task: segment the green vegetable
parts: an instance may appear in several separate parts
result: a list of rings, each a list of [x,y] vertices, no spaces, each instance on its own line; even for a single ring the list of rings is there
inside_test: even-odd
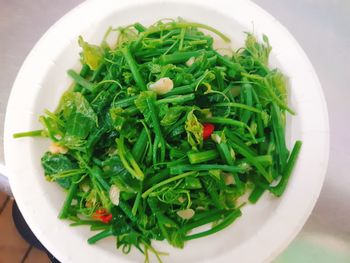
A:
[[[79,37],[79,41],[78,41],[81,48],[83,49],[82,56],[83,63],[86,63],[92,70],[96,70],[102,62],[103,60],[103,50],[101,47],[94,45],[89,44],[83,40],[83,39],[80,35]]]
[[[194,235],[189,235],[185,237],[185,240],[190,240],[207,236],[215,233],[227,227],[236,219],[240,216],[241,216],[241,211],[239,210],[234,210],[231,214],[227,215],[222,221],[211,229],[200,233],[192,234]]]
[[[189,152],[187,153],[189,161],[191,164],[195,164],[209,161],[214,160],[218,157],[218,155],[217,151],[213,150],[207,150],[209,151],[199,152]]]
[[[203,139],[203,126],[198,120],[194,113],[194,109],[187,114],[187,118],[185,127],[187,134],[187,139],[190,145],[195,149],[197,149],[197,146],[202,149]]]
[[[296,141],[296,142],[290,155],[284,171],[280,181],[277,185],[270,188],[270,190],[273,194],[277,196],[281,196],[285,190],[287,186],[290,177],[298,156],[301,149],[302,143],[301,141]]]
[[[137,65],[132,55],[128,46],[121,50],[129,66],[133,76],[134,80],[139,88],[142,90],[146,90],[146,86],[142,77],[140,73]]]
[[[53,142],[41,160],[47,180],[57,182],[66,192],[66,198],[58,217],[73,221],[72,226],[85,225],[99,232],[87,240],[91,245],[107,237],[115,236],[117,248],[128,254],[133,246],[145,255],[145,262],[149,261],[149,252],[154,253],[159,262],[161,253],[152,248],[153,240],[165,240],[175,247],[182,248],[190,240],[214,234],[231,225],[242,214],[237,199],[248,192],[250,203],[256,203],[265,191],[279,197],[285,191],[301,148],[301,142],[297,141],[290,154],[285,138],[286,112],[293,113],[287,104],[287,91],[285,78],[278,69],[269,69],[268,62],[271,47],[266,36],[259,43],[254,35],[248,33],[244,47],[233,51],[231,55],[222,55],[213,47],[214,38],[200,30],[204,29],[229,42],[227,37],[214,28],[198,23],[181,20],[162,20],[148,27],[138,23],[125,27],[108,30],[105,38],[114,30],[120,32],[112,48],[103,40],[101,45],[92,45],[79,38],[81,49],[81,71],[67,70],[74,84],[62,96],[57,109],[53,112],[46,110],[39,119],[44,128],[38,130],[14,134],[15,138],[40,136],[48,138]],[[171,84],[162,88],[161,96],[147,88],[152,84],[162,85],[162,79]],[[213,224],[211,229],[194,234],[192,230],[209,223]]]
[[[77,163],[71,160],[70,158],[63,154],[53,154],[47,151],[42,158],[41,162],[45,172],[45,176],[50,180],[57,181],[62,187],[67,189],[70,188],[71,182],[71,177],[76,173],[80,173],[81,171],[75,169],[79,167]],[[68,174],[70,176],[61,176]]]

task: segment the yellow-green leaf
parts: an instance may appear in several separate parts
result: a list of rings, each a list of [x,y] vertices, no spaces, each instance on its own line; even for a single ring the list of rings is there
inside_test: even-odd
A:
[[[87,64],[92,70],[96,70],[102,62],[103,60],[103,52],[101,48],[101,47],[94,45],[88,44],[90,43],[85,42],[81,36],[79,36],[79,38],[78,42],[80,47],[82,47],[83,51],[82,54],[83,62]]]

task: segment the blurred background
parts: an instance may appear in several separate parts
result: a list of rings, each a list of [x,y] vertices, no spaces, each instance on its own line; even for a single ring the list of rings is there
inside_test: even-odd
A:
[[[330,155],[328,170],[324,185],[319,199],[312,214],[301,232],[288,248],[273,262],[277,263],[310,263],[314,262],[323,263],[329,262],[340,263],[350,263],[350,178],[348,170],[350,162],[350,135],[349,131],[350,99],[350,0],[252,0],[279,20],[294,36],[300,44],[313,64],[321,82],[328,106],[331,138]],[[83,1],[79,0],[0,0],[0,153],[0,162],[4,163],[3,144],[3,126],[7,102],[13,82],[20,67],[27,54],[45,31],[55,22],[68,11]],[[0,193],[0,263],[24,262],[28,263],[50,262],[46,255],[38,249],[34,248],[21,238],[16,229],[12,220],[12,200],[4,193]]]

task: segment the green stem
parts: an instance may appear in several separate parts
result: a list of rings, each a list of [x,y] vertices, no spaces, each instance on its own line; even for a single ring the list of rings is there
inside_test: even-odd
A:
[[[191,235],[185,237],[185,240],[190,240],[199,238],[207,236],[213,234],[222,230],[232,224],[236,219],[242,215],[241,211],[239,210],[235,210],[225,218],[222,222],[211,229],[203,232]]]
[[[175,87],[169,92],[163,95],[163,97],[167,97],[175,95],[181,95],[191,93],[193,93],[195,89],[196,85],[197,84],[190,84],[188,85],[181,86],[179,87]]]
[[[85,79],[73,70],[71,68],[67,73],[76,83],[90,91],[92,91],[94,85],[90,82]]]
[[[209,151],[199,152],[188,152],[187,155],[189,160],[191,164],[196,164],[213,160],[217,158],[218,156],[218,152],[215,150],[207,150]]]
[[[144,175],[140,168],[138,166],[136,162],[133,158],[131,154],[132,153],[127,153],[128,150],[126,148],[124,144],[124,136],[121,136],[118,140],[117,138],[118,153],[124,167],[129,173],[137,179],[141,181],[144,179]],[[136,169],[136,170],[133,169],[137,168]],[[131,163],[131,167],[130,165]]]
[[[241,92],[241,93],[244,99],[244,103],[249,107],[252,107],[253,101],[252,90],[253,88],[251,84],[249,83],[245,83],[242,85]],[[244,110],[241,114],[241,118],[240,118],[244,123],[248,123],[252,115],[251,111],[247,110]],[[244,80],[246,80],[245,78]]]
[[[200,164],[198,165],[183,165],[175,166],[170,168],[170,174],[174,175],[177,174],[190,171],[201,171],[216,170],[220,170],[228,172],[236,173],[238,172],[242,173],[245,172],[245,169],[241,167],[235,166],[224,165],[216,164]]]
[[[247,110],[253,112],[261,114],[265,114],[264,113],[263,111],[251,106],[245,104],[232,102],[221,102],[223,103],[218,103],[212,106],[217,107],[228,107],[239,108]]]
[[[256,185],[254,189],[249,196],[248,200],[252,203],[254,204],[258,201],[265,191],[265,189],[257,185]]]
[[[140,23],[136,23],[133,25],[136,30],[140,33],[145,31],[148,29],[145,27]]]
[[[88,239],[88,243],[90,244],[94,244],[98,241],[102,239],[106,238],[113,235],[113,231],[112,228],[108,228],[110,229],[107,229],[95,235]]]
[[[147,142],[148,136],[147,132],[145,128],[144,127],[138,138],[136,142],[133,147],[131,152],[137,162],[139,162],[144,154],[145,151],[147,146]]]
[[[194,216],[194,217],[191,218],[191,219],[193,222],[201,220],[204,218],[211,217],[211,216],[220,214],[223,210],[217,209],[211,209],[201,212],[196,212]]]
[[[158,118],[155,107],[154,102],[148,98],[146,100],[147,106],[149,110],[153,126],[154,131],[156,135],[157,140],[155,140],[156,142],[154,146],[154,149],[157,150],[160,145],[161,151],[161,156],[160,161],[163,162],[164,162],[165,158],[165,141],[163,137]]]
[[[213,117],[209,118],[206,118],[204,121],[208,123],[219,124],[234,126],[239,128],[243,128],[247,129],[253,140],[255,141],[255,137],[252,131],[249,126],[245,123],[240,121],[235,120],[221,117]]]
[[[301,141],[296,141],[287,163],[285,170],[279,183],[275,186],[270,188],[270,192],[279,197],[283,194],[285,190],[294,167],[301,149],[302,143]]]
[[[159,60],[159,62],[161,65],[174,64],[183,63],[190,59],[192,57],[197,57],[200,55],[204,52],[206,52],[203,50],[198,50],[194,51],[180,52],[175,52],[171,54],[167,55],[162,55]]]
[[[183,48],[184,40],[184,36],[186,32],[186,29],[184,28],[182,28],[180,34],[179,39],[180,37],[180,41],[178,50],[181,51]]]
[[[234,160],[231,154],[231,152],[227,143],[223,141],[217,144],[217,148],[222,156],[222,157],[226,162],[228,165],[233,166],[234,164]],[[234,176],[235,183],[238,189],[242,189],[243,186],[241,181],[236,173],[233,173],[233,178]]]
[[[172,105],[178,104],[182,104],[191,101],[195,99],[195,94],[188,94],[186,95],[180,95],[168,97],[156,101],[156,105],[169,104],[174,104]]]
[[[110,185],[105,180],[102,176],[102,172],[100,168],[96,166],[95,166],[91,169],[89,169],[89,171],[92,177],[95,178],[104,189],[108,193],[110,189]]]
[[[201,180],[215,207],[220,209],[224,209],[224,206],[221,200],[220,199],[218,192],[216,188],[213,184],[213,179],[209,177],[202,177]]]
[[[31,137],[45,136],[42,134],[44,134],[44,130],[40,129],[42,130],[36,130],[25,132],[17,133],[13,134],[13,138]]]
[[[144,188],[147,189],[156,184],[168,178],[169,176],[169,169],[164,169],[154,174],[154,176],[150,177],[146,177],[146,180],[148,180],[144,182]]]
[[[61,210],[59,214],[59,218],[61,219],[65,219],[68,217],[68,213],[74,196],[77,190],[78,184],[72,183],[68,191],[65,201]]]
[[[140,58],[138,57],[147,58],[152,57],[159,56],[165,53],[168,49],[167,46],[166,48],[150,49],[141,50],[137,51],[134,52],[135,57]]]
[[[227,212],[228,211],[222,210],[218,210],[218,212],[214,214],[210,214],[205,217],[202,218],[192,222],[183,226],[179,231],[183,233],[186,233],[191,230],[198,227],[205,225],[209,223],[214,222],[220,219],[222,219]]]
[[[138,67],[132,55],[128,46],[126,46],[126,47],[122,49],[122,54],[123,52],[124,57],[127,62],[129,66],[136,84],[141,89],[139,90],[146,91],[147,89],[147,88],[141,75],[138,69]]]
[[[101,74],[105,68],[107,66],[103,63],[99,65],[97,69],[93,72],[91,79],[92,82],[94,82],[98,80],[98,79],[101,75]]]
[[[137,221],[137,217],[132,213],[132,209],[127,202],[123,201],[120,201],[119,204],[119,206],[121,209],[130,220],[134,223]]]
[[[273,178],[271,174],[267,172],[260,162],[255,158],[256,156],[257,155],[252,155],[250,152],[245,149],[247,147],[242,147],[239,145],[235,143],[235,137],[230,133],[226,132],[225,135],[233,142],[231,145],[234,149],[244,156],[253,166],[255,166],[259,173],[270,183],[272,182]]]
[[[254,159],[254,162],[258,162],[264,167],[268,167],[272,165],[273,164],[273,160],[272,155],[259,155],[261,156],[252,157],[250,158]],[[249,163],[250,161],[246,158],[240,160],[235,164],[240,165],[244,163]]]
[[[244,70],[240,64],[238,63],[236,63],[221,55],[217,52],[215,52],[215,53],[217,57],[218,62],[223,65],[233,70],[235,71],[233,72],[239,72]]]
[[[146,31],[144,32],[145,34],[145,36],[155,33],[165,30],[170,30],[180,28],[191,28],[189,27],[197,28],[201,28],[210,31],[214,33],[224,40],[226,42],[230,42],[230,39],[225,35],[223,33],[212,27],[204,24],[191,22],[180,22],[172,24],[162,27],[163,26],[151,27]]]
[[[277,104],[273,103],[272,104],[271,108],[272,128],[273,134],[275,139],[279,162],[280,165],[282,170],[283,171],[287,161],[288,155],[288,151],[286,146],[284,125],[282,123],[281,114],[283,114]]]
[[[141,198],[141,192],[138,192],[138,193],[135,200],[134,204],[131,211],[134,216],[136,215],[138,208],[140,204]]]
[[[232,132],[225,128],[224,129],[225,135],[236,145],[243,149],[251,155],[253,156],[257,156],[257,154],[253,149],[248,147],[245,143]]]
[[[127,148],[126,150],[125,155],[134,170],[139,176],[141,179],[142,180],[144,179],[144,175],[141,169],[136,161],[133,156]]]
[[[157,157],[159,137],[156,135],[154,139],[153,146],[152,157],[153,165],[156,166],[158,162],[157,159]]]
[[[142,198],[145,198],[156,189],[160,187],[175,181],[179,180],[188,176],[189,176],[193,175],[197,173],[196,171],[191,171],[186,173],[185,173],[175,176],[174,176],[163,181],[153,186],[146,191],[142,194]]]
[[[115,107],[119,107],[124,108],[134,105],[135,100],[138,96],[136,95],[134,96],[129,97],[122,99],[121,99],[113,103],[114,108]]]

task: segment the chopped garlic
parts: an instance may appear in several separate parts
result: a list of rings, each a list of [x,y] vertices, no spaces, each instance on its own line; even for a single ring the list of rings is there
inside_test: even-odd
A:
[[[92,196],[94,197],[90,197],[92,198],[86,202],[85,207],[90,208],[90,207],[94,207],[97,201],[97,200],[96,196]]]
[[[235,200],[236,206],[237,207],[239,207],[249,202],[249,191],[247,191],[244,195],[240,196]]]
[[[205,117],[208,118],[209,118],[213,117],[212,113],[209,109],[206,113]]]
[[[226,185],[230,185],[234,184],[234,179],[232,174],[230,173],[223,173],[223,178]]]
[[[58,144],[53,142],[49,147],[49,151],[53,154],[58,154],[58,153],[62,154],[66,154],[68,151],[68,149],[62,146],[58,145]]]
[[[206,117],[204,118],[209,118],[213,117],[212,113],[209,108],[204,108],[206,109],[202,109],[200,110],[201,114],[202,114]]]
[[[119,205],[120,190],[117,186],[113,185],[112,185],[109,192],[109,197],[112,203],[117,206],[118,205]]]
[[[180,203],[184,203],[186,200],[187,199],[182,196],[181,195],[178,199],[178,200]]]
[[[81,187],[84,192],[86,193],[90,191],[90,186],[86,183],[82,183]]]
[[[235,152],[231,147],[230,152],[230,154],[234,161],[236,158]]]
[[[177,211],[177,215],[183,219],[186,219],[187,220],[193,217],[195,213],[196,212],[192,209],[184,209],[186,210],[181,210]]]
[[[169,78],[167,77],[165,77],[158,80],[154,83],[149,84],[149,89],[156,92],[157,94],[162,95],[167,93],[172,90],[174,85],[173,86],[173,81]]]
[[[61,140],[62,138],[63,137],[59,134],[57,134],[53,136],[58,140]]]
[[[192,66],[195,61],[195,57],[192,57],[190,58],[185,62],[186,66],[190,67],[191,66]]]
[[[251,165],[246,162],[242,162],[239,166],[245,170],[248,171],[252,169]]]
[[[216,143],[220,144],[222,140],[220,136],[217,134],[213,134],[211,135],[212,141],[213,139]]]

